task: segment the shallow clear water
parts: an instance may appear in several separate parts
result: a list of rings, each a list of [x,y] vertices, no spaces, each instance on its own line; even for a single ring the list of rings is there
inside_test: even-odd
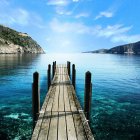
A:
[[[93,93],[92,94],[92,106],[90,124],[92,130],[96,140],[138,140],[140,136],[140,56],[126,55],[97,54],[57,54],[27,55],[6,55],[0,55],[0,139],[4,140],[9,139],[14,139],[16,140],[21,139],[25,140],[30,139],[32,131],[32,127],[31,104],[32,103],[31,96],[32,91],[31,90],[32,76],[33,72],[38,71],[40,74],[41,98],[41,102],[43,102],[46,93],[47,85],[46,77],[47,69],[48,64],[55,60],[59,63],[64,63],[68,60],[75,64],[76,64],[77,74],[76,88],[78,99],[83,107],[84,95],[84,84],[85,72],[89,70],[92,72]]]

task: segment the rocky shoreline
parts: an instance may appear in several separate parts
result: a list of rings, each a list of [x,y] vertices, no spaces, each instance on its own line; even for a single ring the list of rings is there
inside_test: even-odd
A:
[[[133,43],[117,46],[110,49],[101,49],[93,51],[83,52],[86,53],[102,53],[117,54],[131,54],[140,55],[140,41],[138,42]]]
[[[0,54],[7,54],[24,53],[45,53],[44,51],[38,43],[34,40],[26,33],[24,33],[18,32],[14,30],[9,28],[2,25],[0,25]]]

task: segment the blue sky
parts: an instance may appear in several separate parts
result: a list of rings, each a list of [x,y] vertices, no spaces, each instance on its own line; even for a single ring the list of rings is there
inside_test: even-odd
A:
[[[78,52],[94,50],[104,48],[110,48],[119,45],[133,42],[140,41],[140,21],[139,23],[140,16],[139,12],[140,0],[0,0],[0,23],[7,26],[19,31],[28,33],[29,35],[39,43],[46,52]]]

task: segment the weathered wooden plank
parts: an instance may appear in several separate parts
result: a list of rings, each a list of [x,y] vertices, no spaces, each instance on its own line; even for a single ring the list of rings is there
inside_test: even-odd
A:
[[[59,99],[59,111],[64,111],[64,93],[63,84],[60,85]],[[62,83],[64,79],[63,78],[63,68],[61,68],[61,74],[60,72],[61,81]]]
[[[67,130],[68,140],[77,140],[75,129],[73,118],[72,113],[70,107],[69,100],[67,92],[67,87],[68,86],[64,85],[64,96],[65,108],[66,116]]]
[[[54,98],[53,99],[53,104],[51,112],[51,116],[50,125],[49,129],[48,140],[56,140],[58,136],[57,137],[58,133],[58,108],[59,110],[58,105],[59,101],[58,103],[59,99],[58,101],[59,97],[59,85],[56,85],[56,89]]]
[[[55,112],[59,110],[58,106],[59,102],[59,94],[60,86],[58,85],[56,85],[56,89],[55,94],[53,101],[53,106],[52,111],[56,111]]]
[[[66,126],[65,113],[66,112],[59,112],[59,116],[58,129],[58,140],[66,140],[67,138]]]
[[[73,120],[73,116],[71,110],[72,112],[70,105],[68,94],[67,87],[67,85],[64,85],[64,98],[65,106],[66,116],[67,130],[67,134],[68,140],[72,140],[70,139],[75,140],[77,140],[75,129],[75,125]],[[63,73],[64,73],[63,77],[63,81],[67,82],[68,81],[67,76],[68,73],[65,73],[68,71],[64,69],[66,68],[63,66]]]
[[[48,96],[46,96],[46,97],[41,110],[40,113],[37,123],[32,136],[32,140],[37,140],[40,132],[43,119],[42,119],[44,115],[47,108],[48,103],[50,99],[50,97],[54,95],[53,93],[55,92],[55,88],[51,86],[50,85],[49,93],[48,91]]]
[[[71,88],[73,95],[74,100],[76,104],[77,109],[78,109],[81,120],[84,128],[85,134],[87,140],[94,140],[93,134],[92,134],[87,120],[86,119],[86,118],[80,104],[78,100],[74,89],[72,85]]]
[[[72,115],[72,112],[66,112],[66,116],[67,130],[68,140],[77,140],[75,129]]]
[[[60,86],[59,101],[59,117],[58,121],[59,119],[58,126],[58,140],[66,140],[67,139],[66,126],[66,122],[64,108],[64,93],[63,84],[61,85]],[[62,67],[61,69],[61,73],[60,74],[62,83],[64,79],[63,80],[63,76],[64,72]]]
[[[48,136],[50,124],[51,116],[51,112],[49,111],[50,112],[45,112],[45,113],[42,119],[43,119],[43,120],[40,131],[38,139],[41,140],[46,140]]]
[[[59,66],[57,64],[56,69],[56,75],[59,74]]]
[[[47,93],[49,94],[48,97],[49,97],[47,105],[45,111],[44,110],[45,115],[41,118],[40,117],[40,121],[42,119],[43,120],[41,125],[40,128],[41,126],[38,139],[41,140],[46,140],[49,132],[50,123],[51,119],[51,112],[53,104],[53,99],[55,94],[56,88],[54,85],[52,88],[53,89],[52,92]],[[43,111],[42,109],[41,111]]]
[[[64,99],[63,95],[64,93],[63,89],[63,85],[60,85],[60,89],[58,90],[60,90],[59,95],[59,111],[62,111],[60,112],[64,111]]]
[[[61,80],[61,67],[59,67],[59,68],[58,81],[56,82],[60,82]]]
[[[51,117],[50,127],[48,136],[48,140],[57,140],[57,136],[58,126],[58,112],[52,112]]]
[[[83,124],[82,124],[80,116],[75,103],[73,96],[73,94],[71,90],[71,86],[69,84],[67,87],[67,92],[69,99],[71,109],[74,122],[75,129],[76,131],[77,139],[80,140],[86,140],[85,134],[84,131]],[[67,74],[66,79],[69,80],[69,76]]]
[[[81,118],[80,117],[79,112],[76,107],[76,105],[73,98],[73,94],[71,89],[70,86],[67,86],[67,89],[69,97],[70,104],[73,116],[75,126],[77,138],[79,140],[86,140],[86,137],[84,136],[86,136],[82,122]]]
[[[45,111],[49,112],[52,111],[52,107],[55,95],[56,91],[56,86],[52,86],[52,90],[53,88],[52,92],[48,93],[47,97],[48,95],[49,97],[49,98],[47,106]]]
[[[68,66],[64,65],[64,71],[67,76],[68,74],[67,67]]]
[[[67,92],[70,104],[71,111],[76,112],[77,110],[75,102],[73,99],[73,95],[71,89],[69,85],[67,85]]]
[[[70,112],[71,111],[70,107],[69,100],[67,93],[67,86],[65,85],[63,86],[64,90],[64,98],[65,110],[66,112]]]

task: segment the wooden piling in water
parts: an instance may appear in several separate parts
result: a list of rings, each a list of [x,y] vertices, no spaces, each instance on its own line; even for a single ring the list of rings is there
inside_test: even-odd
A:
[[[47,79],[48,83],[48,91],[51,84],[51,65],[49,63],[48,67],[47,74],[48,81]]]
[[[91,104],[92,90],[91,75],[92,74],[88,71],[87,73],[86,71],[85,78],[85,92],[84,105],[84,109],[85,115],[88,121],[90,118],[90,114]]]
[[[55,66],[55,70],[56,68],[56,61],[54,62]]]
[[[40,94],[39,79],[39,74],[40,73],[36,72],[33,74],[33,78],[32,91],[32,106],[33,120],[33,128],[34,128],[39,115],[40,109]]]
[[[55,64],[54,67],[54,74],[55,76],[56,68],[56,61],[53,63]]]
[[[67,61],[67,66],[69,78],[70,76],[71,70],[70,72],[71,68],[70,65],[71,67],[71,62]]]
[[[53,62],[52,69],[52,79],[53,79],[55,72],[55,62]]]
[[[72,67],[72,83],[75,90],[75,86],[76,74],[75,64],[73,64]]]

